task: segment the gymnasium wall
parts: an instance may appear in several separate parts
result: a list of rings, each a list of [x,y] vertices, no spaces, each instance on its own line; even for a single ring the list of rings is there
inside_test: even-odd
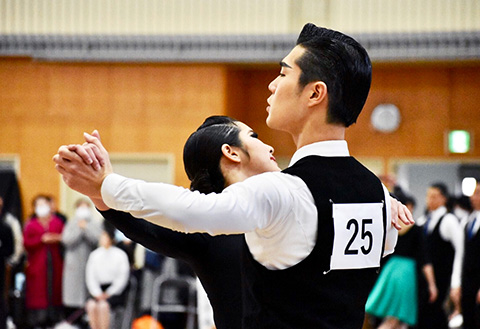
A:
[[[0,58],[0,154],[17,154],[20,159],[20,185],[26,213],[30,212],[30,201],[36,193],[47,193],[60,197],[60,178],[51,159],[61,144],[82,142],[82,132],[98,129],[108,150],[115,153],[172,153],[175,158],[175,183],[188,187],[188,181],[183,171],[182,150],[186,137],[208,116],[214,114],[227,114],[245,121],[259,133],[261,139],[275,147],[277,156],[289,158],[296,149],[288,135],[270,130],[265,125],[267,98],[270,94],[267,85],[278,73],[277,65],[252,66],[219,64],[155,64],[67,63],[41,62],[18,58]],[[372,88],[364,110],[357,123],[346,132],[351,153],[362,158],[372,157],[378,159],[387,171],[391,162],[399,158],[446,159],[480,159],[480,63],[374,64]],[[391,102],[399,107],[402,117],[399,129],[391,134],[378,133],[371,128],[370,115],[376,104]],[[472,131],[474,150],[466,155],[450,155],[444,152],[444,132],[449,129],[467,129]]]

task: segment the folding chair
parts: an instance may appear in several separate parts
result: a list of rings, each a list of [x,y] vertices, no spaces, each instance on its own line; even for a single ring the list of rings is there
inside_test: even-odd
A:
[[[153,285],[152,308],[151,307],[152,316],[158,321],[161,313],[185,313],[187,316],[186,329],[194,329],[197,312],[196,307],[196,287],[194,278],[186,276],[176,276],[160,275],[155,280]],[[172,299],[172,292],[176,291],[177,297]]]

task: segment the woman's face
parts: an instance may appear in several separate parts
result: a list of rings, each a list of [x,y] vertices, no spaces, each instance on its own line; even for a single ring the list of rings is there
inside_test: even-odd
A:
[[[280,171],[274,156],[273,157],[274,148],[261,141],[253,130],[242,122],[236,122],[236,124],[240,129],[239,137],[242,143],[243,149],[247,154],[244,154],[242,159],[243,167],[247,175],[251,176],[265,172]]]
[[[108,248],[111,246],[112,246],[113,242],[108,233],[104,231],[101,234],[99,241],[99,244],[101,247]]]

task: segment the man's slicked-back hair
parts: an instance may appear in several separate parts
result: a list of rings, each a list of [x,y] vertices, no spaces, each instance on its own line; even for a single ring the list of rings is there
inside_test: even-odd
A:
[[[299,85],[303,88],[309,83],[315,81],[322,81],[327,85],[329,105],[327,119],[327,123],[341,124],[347,127],[355,123],[364,105],[368,95],[371,83],[371,61],[365,49],[354,39],[340,32],[321,27],[308,23],[303,27],[296,44],[304,48],[305,52],[296,62],[302,72],[299,79]]]

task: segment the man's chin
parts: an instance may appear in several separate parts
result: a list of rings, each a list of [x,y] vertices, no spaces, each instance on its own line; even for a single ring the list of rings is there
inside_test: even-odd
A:
[[[267,118],[266,117],[266,122],[267,126],[271,129],[278,130],[282,130],[281,127],[281,125],[269,114]]]

